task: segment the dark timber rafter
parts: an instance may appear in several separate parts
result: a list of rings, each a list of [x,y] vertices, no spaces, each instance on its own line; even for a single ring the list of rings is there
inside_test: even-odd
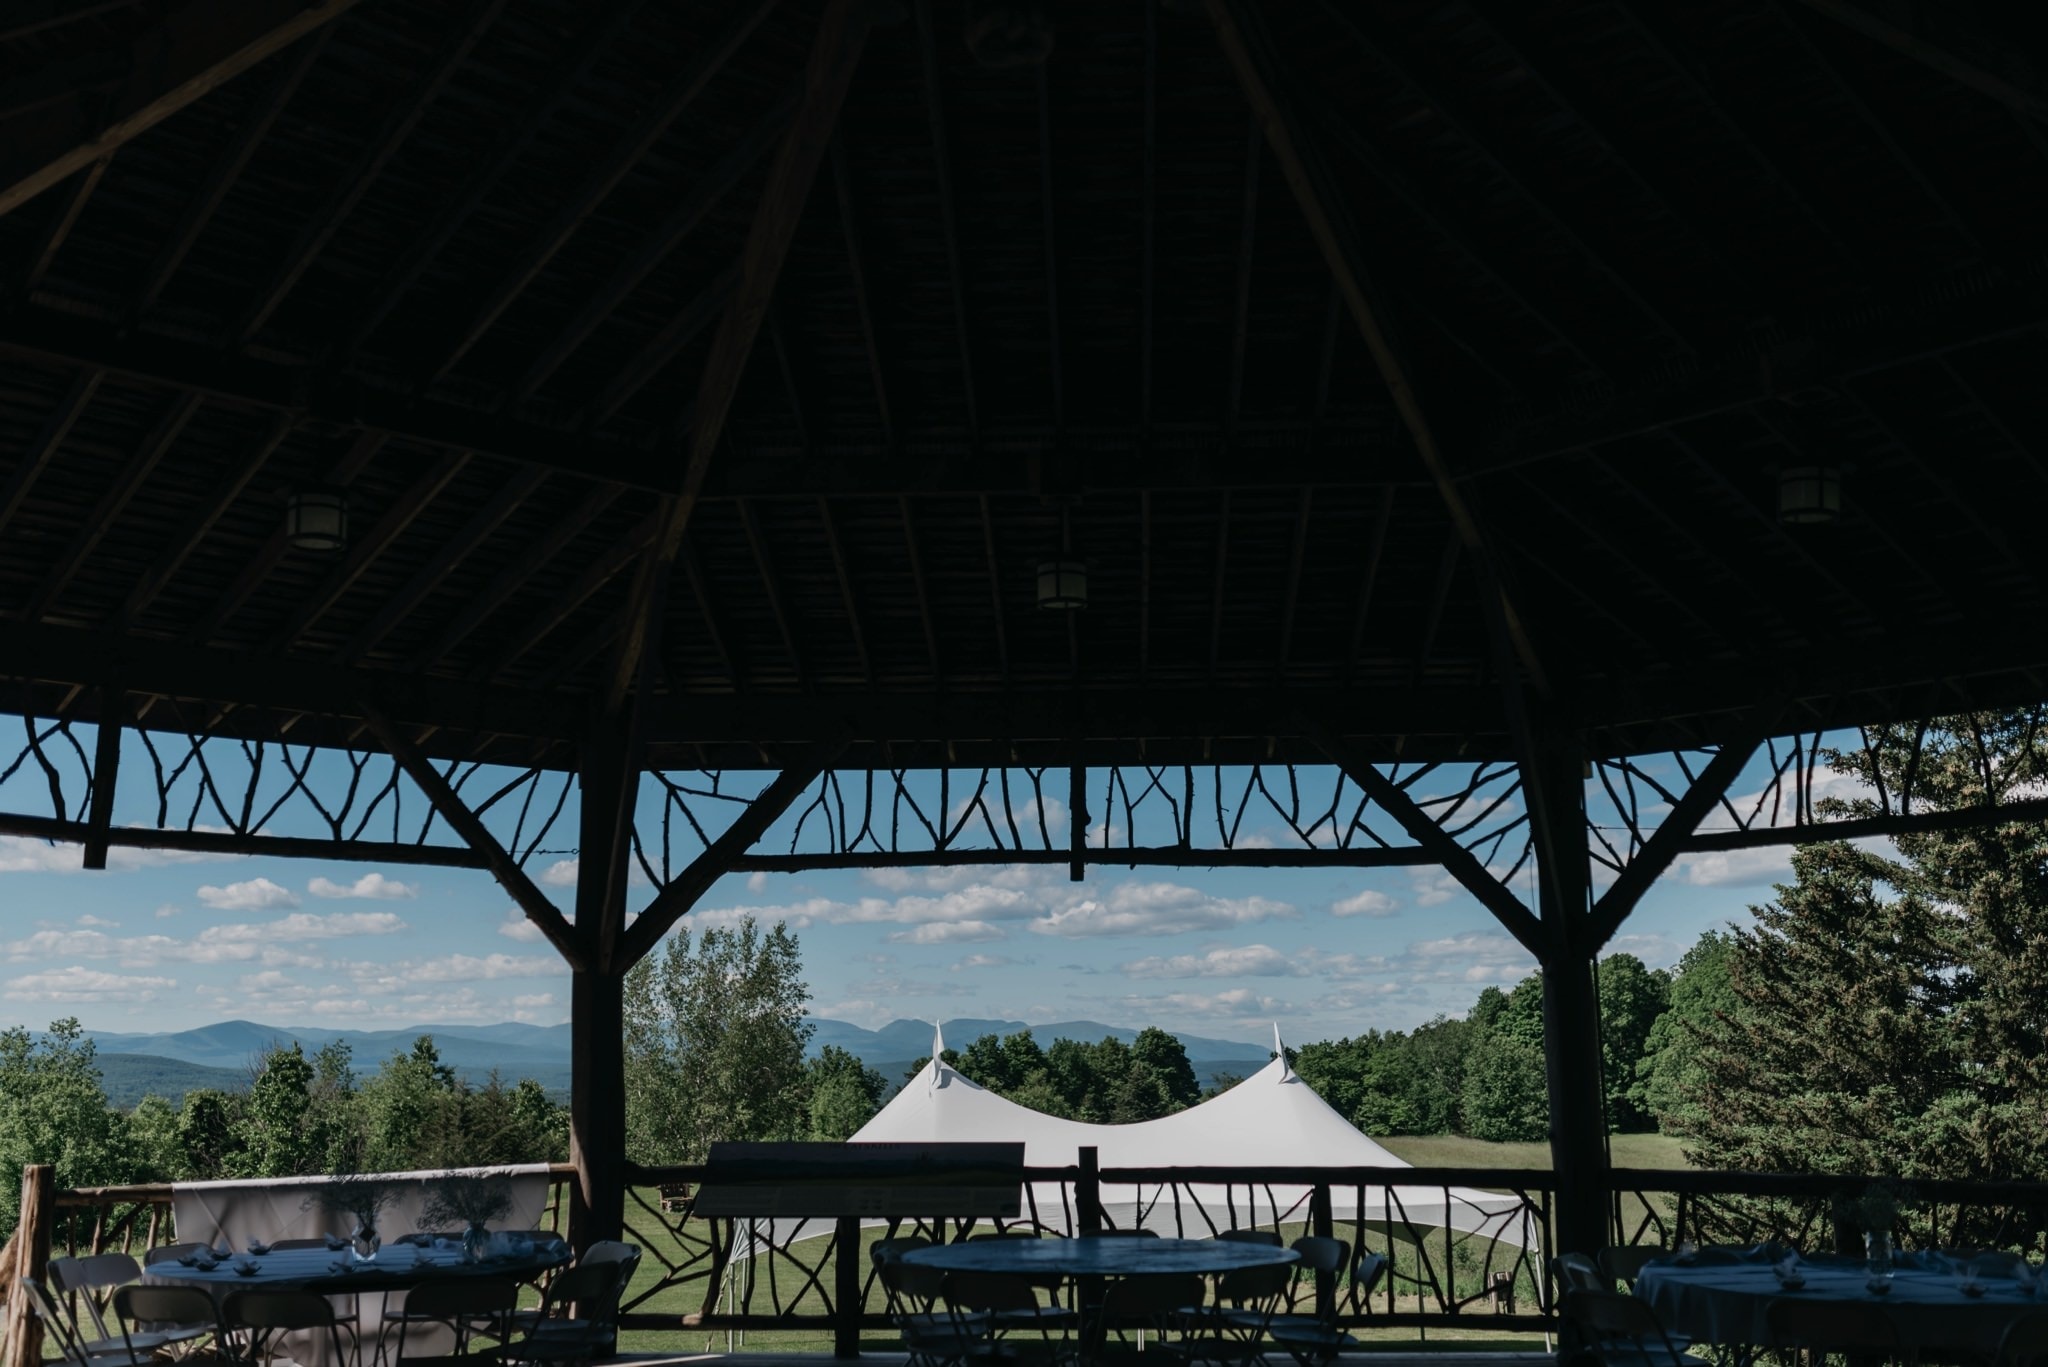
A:
[[[1053,422],[1056,434],[1065,424],[1065,376],[1063,359],[1054,185],[1051,103],[1046,63],[1037,65],[1037,94],[1040,170],[1048,323],[1048,358],[1051,380]]]
[[[395,109],[325,202],[314,209],[272,280],[254,297],[235,329],[236,339],[245,344],[257,335],[284,302],[388,164],[406,142],[428,110],[502,12],[508,0],[483,0],[460,38],[452,44],[399,109]]]
[[[849,279],[886,447],[894,450],[897,440],[884,361],[878,337],[866,263],[843,138],[835,137],[830,147],[829,156],[838,213],[848,260]]]
[[[953,190],[948,134],[931,10],[931,0],[916,0],[915,11],[922,65],[924,93],[932,146],[955,327],[970,445],[979,447],[981,431],[955,197]]]
[[[126,628],[155,601],[207,538],[212,529],[241,496],[293,429],[292,420],[281,414],[273,419],[258,446],[217,485],[196,515],[180,523],[182,536],[157,560],[124,601],[117,624]]]
[[[124,74],[116,89],[99,99],[82,90],[66,103],[42,111],[13,132],[0,159],[0,215],[4,215],[59,182],[84,169],[239,74],[353,8],[353,0],[189,0],[174,16],[137,39],[124,57]]]
[[[1457,530],[1479,569],[1483,593],[1497,599],[1513,650],[1538,691],[1548,690],[1547,677],[1524,623],[1504,585],[1487,541],[1437,442],[1403,364],[1376,314],[1357,238],[1327,172],[1301,140],[1279,94],[1285,87],[1256,10],[1239,0],[1208,0],[1209,14],[1245,94],[1265,130],[1268,141],[1341,290],[1380,373]]]
[[[1919,32],[1910,22],[1915,17],[1933,26],[1946,15],[1934,6],[1895,7],[1883,14],[1853,0],[1800,0],[1804,5],[2006,106],[2027,118],[2048,123],[2048,94],[2039,85],[1989,70],[1984,64],[1968,59],[1958,49],[1966,44],[2002,56],[2005,40],[1991,33],[1957,33]]]
[[[608,710],[619,707],[637,675],[660,619],[676,557],[775,290],[775,286],[865,42],[873,11],[860,0],[829,0],[806,67],[803,101],[772,165],[739,268],[739,279],[704,366],[693,408],[680,490],[662,503],[657,534],[640,565],[629,601],[629,614],[605,690]]]
[[[32,442],[22,454],[4,486],[0,486],[0,532],[4,532],[27,497],[37,479],[53,458],[97,391],[104,377],[101,371],[86,368],[76,375]]]
[[[88,169],[77,177],[70,194],[43,234],[22,281],[22,294],[30,294],[37,290],[111,164],[112,152],[92,162]]]

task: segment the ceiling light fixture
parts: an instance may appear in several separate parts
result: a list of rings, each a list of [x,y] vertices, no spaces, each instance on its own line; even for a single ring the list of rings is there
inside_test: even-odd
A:
[[[339,489],[317,487],[294,491],[288,496],[286,511],[286,535],[291,546],[301,550],[331,552],[340,550],[346,543],[348,518],[346,495]]]
[[[1797,525],[1829,524],[1840,520],[1842,508],[1842,468],[1831,464],[1781,468],[1778,477],[1778,518],[1783,523]]]

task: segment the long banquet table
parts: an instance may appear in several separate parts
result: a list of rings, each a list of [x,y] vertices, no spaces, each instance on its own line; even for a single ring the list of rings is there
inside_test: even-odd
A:
[[[1769,1263],[1683,1265],[1659,1261],[1643,1267],[1635,1284],[1635,1295],[1649,1303],[1670,1330],[1698,1342],[1741,1348],[1768,1344],[1767,1314],[1770,1303],[1781,1299],[1849,1302],[1883,1310],[1893,1320],[1907,1350],[1943,1349],[1988,1354],[1996,1349],[2007,1326],[2026,1313],[2047,1306],[2033,1287],[2008,1279],[1983,1279],[1981,1297],[1965,1295],[1963,1273],[1902,1268],[1895,1272],[1889,1292],[1880,1296],[1867,1289],[1868,1274],[1860,1264],[1800,1264],[1804,1285],[1796,1289],[1782,1286]]]

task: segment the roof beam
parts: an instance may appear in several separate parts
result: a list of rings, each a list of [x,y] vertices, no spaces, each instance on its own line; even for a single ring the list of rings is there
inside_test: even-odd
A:
[[[1047,63],[1041,62],[1035,67],[1036,73],[1040,167],[1040,194],[1042,210],[1048,321],[1048,360],[1051,382],[1053,422],[1056,432],[1064,426],[1066,409],[1057,251],[1057,226],[1055,210],[1051,106]]]
[[[722,625],[719,613],[710,595],[708,575],[703,568],[693,542],[686,540],[679,556],[679,562],[706,632],[726,674],[736,690],[744,683],[740,658],[733,646],[731,632]]]
[[[884,361],[879,342],[850,176],[842,138],[835,137],[830,147],[829,156],[838,210],[848,260],[849,278],[886,446],[893,450],[897,442]]]
[[[1261,147],[1265,139],[1260,121],[1255,115],[1249,122],[1233,302],[1233,318],[1225,395],[1225,434],[1234,433],[1241,408],[1251,297],[1252,272],[1255,247]]]
[[[602,422],[620,411],[715,320],[729,303],[741,280],[738,268],[729,268],[713,279],[632,356],[621,365],[590,407],[591,421]]]
[[[137,38],[126,55],[124,77],[103,100],[81,92],[66,104],[47,109],[31,120],[16,120],[0,159],[0,215],[5,215],[47,189],[102,158],[257,63],[347,12],[357,0],[190,0],[171,19]]]
[[[1540,692],[1548,692],[1547,676],[1520,613],[1506,591],[1484,535],[1438,444],[1409,378],[1370,301],[1362,251],[1344,205],[1326,170],[1301,138],[1278,93],[1284,86],[1257,10],[1240,0],[1208,0],[1208,12],[1244,93],[1259,118],[1276,159],[1349,306],[1365,342],[1461,539],[1475,558],[1484,593],[1503,617],[1505,632],[1532,685]]]
[[[110,165],[113,153],[109,153],[93,162],[76,180],[71,193],[46,229],[23,277],[22,291],[24,295],[33,293],[40,285]]]
[[[1010,673],[1010,665],[1005,614],[1001,585],[1001,574],[989,497],[983,494],[977,499],[991,595],[991,622],[994,628],[998,655],[999,676],[1007,686]],[[937,675],[935,640],[928,643]]]
[[[872,662],[847,560],[830,501],[820,498],[816,505],[830,555],[846,621],[859,663],[862,679],[871,684],[873,680]]]
[[[526,619],[525,628],[518,638],[489,662],[471,671],[471,677],[482,681],[500,675],[550,635],[609,582],[632,566],[637,556],[643,556],[659,530],[659,514],[650,514],[614,543],[549,600],[548,607]]]
[[[1153,401],[1154,375],[1154,319],[1157,195],[1157,77],[1158,60],[1157,5],[1146,4],[1144,8],[1144,47],[1141,259],[1140,264],[1140,386],[1138,418],[1142,430],[1149,436]]]
[[[1353,614],[1347,662],[1347,676],[1355,680],[1363,649],[1365,634],[1379,574],[1388,540],[1397,488],[1389,484],[1384,488],[1379,509],[1375,518],[1364,563],[1357,604]]]
[[[858,0],[827,0],[806,66],[803,101],[770,169],[739,267],[739,280],[706,359],[692,411],[680,488],[662,504],[661,526],[633,586],[625,632],[609,675],[606,704],[615,707],[639,675],[640,663],[659,624],[676,555],[720,440],[816,175],[832,137],[840,109],[863,50],[874,7]]]
[[[792,674],[799,687],[803,685],[805,666],[798,635],[793,626],[763,533],[749,503],[742,499],[736,506],[746,541],[773,619],[789,660]]]
[[[931,0],[916,0],[915,10],[922,64],[924,97],[931,140],[957,342],[970,444],[978,448],[980,441],[980,425],[955,198],[952,184],[948,135],[931,11]]]
[[[1313,491],[1312,487],[1303,487],[1298,497],[1296,516],[1289,551],[1289,564],[1276,661],[1276,670],[1284,671],[1291,653],[1306,547],[1309,533]]]
[[[1210,679],[1214,681],[1219,665],[1226,587],[1231,505],[1231,491],[1227,488],[1220,492],[1216,524],[1216,535],[1212,559],[1212,605],[1208,649],[1208,670]]]
[[[938,634],[910,501],[907,497],[900,497],[897,501],[905,541],[906,557],[913,584],[932,675],[935,680],[941,676],[941,657]]]
[[[695,61],[672,80],[629,136],[613,147],[611,154],[594,166],[577,189],[558,203],[554,214],[514,268],[483,296],[437,366],[423,383],[430,385],[452,371],[570,239],[598,205],[627,176],[766,17],[776,0],[751,0],[717,36],[699,50]]]
[[[41,473],[49,464],[105,379],[102,371],[83,368],[75,374],[68,389],[52,410],[33,441],[22,454],[6,484],[0,487],[0,532],[4,532],[29,494]]]
[[[180,520],[181,537],[151,567],[126,599],[115,624],[125,629],[152,604],[242,494],[294,428],[290,417],[278,415],[250,454],[224,477],[195,515]]]
[[[1806,6],[2035,121],[2048,123],[2048,92],[2024,72],[2024,61],[2006,61],[2007,74],[1989,69],[2002,56],[2015,55],[2002,38],[1988,34],[1920,32],[1916,19],[1938,19],[1948,11],[1931,5],[1888,6],[1889,16],[1878,15],[1854,0],[1801,0]],[[1965,45],[1978,47],[1983,60],[1968,59],[1954,49]]]
[[[790,417],[796,429],[799,447],[808,458],[811,448],[810,427],[805,416],[802,391],[792,359],[791,348],[784,330],[780,325],[778,308],[771,302],[764,324],[771,350],[777,363],[777,372],[788,402]]]

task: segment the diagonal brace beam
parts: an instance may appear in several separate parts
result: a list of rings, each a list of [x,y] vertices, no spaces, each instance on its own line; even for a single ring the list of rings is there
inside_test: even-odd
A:
[[[1644,843],[1610,887],[1593,903],[1584,949],[1594,955],[1611,938],[1642,897],[1687,846],[1701,820],[1720,802],[1760,745],[1765,733],[1761,726],[1752,733],[1726,743],[1702,771],[1649,840]]]
[[[1538,962],[1548,962],[1545,934],[1537,917],[1517,896],[1487,870],[1481,861],[1449,834],[1401,788],[1338,736],[1314,718],[1297,716],[1298,727],[1340,770],[1395,819],[1412,839],[1431,855],[1495,917]]]
[[[639,962],[733,865],[836,759],[851,739],[851,730],[842,726],[836,733],[811,748],[802,759],[783,771],[748,807],[723,834],[718,837],[644,908],[628,931],[624,942],[623,967]]]
[[[496,879],[574,971],[586,970],[586,950],[571,924],[422,753],[379,709],[365,704],[361,711],[367,725],[392,757],[424,793],[438,814],[484,861]]]

